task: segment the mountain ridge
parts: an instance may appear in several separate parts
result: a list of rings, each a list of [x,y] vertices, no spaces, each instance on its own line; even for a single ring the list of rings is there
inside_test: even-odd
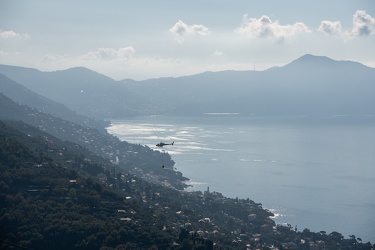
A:
[[[323,56],[310,54],[305,54],[301,56],[282,66],[274,66],[267,69],[258,71],[250,70],[232,70],[210,71],[206,71],[199,73],[189,75],[173,77],[160,77],[150,78],[142,80],[137,80],[130,78],[126,78],[118,80],[118,82],[124,82],[128,81],[137,82],[141,82],[153,80],[170,79],[175,79],[194,76],[209,73],[237,72],[262,72],[274,69],[275,68],[281,68],[286,67],[292,64],[304,62],[318,62],[318,60],[321,62],[338,62],[351,63],[363,66],[371,69],[375,69],[374,67],[371,67],[359,62],[351,60],[336,60],[331,58],[327,56]],[[0,64],[1,72],[7,72],[3,75],[13,75],[19,72],[19,70],[24,70],[35,73],[57,73],[73,71],[84,71],[93,73],[115,81],[114,79],[104,74],[98,72],[86,67],[82,66],[73,67],[65,69],[48,71],[43,71],[35,68],[5,64]]]
[[[26,105],[30,107],[35,108],[46,113],[49,113],[56,116],[69,121],[89,127],[95,128],[101,130],[108,124],[98,120],[94,120],[77,114],[76,112],[69,109],[63,104],[56,102],[38,94],[30,90],[24,86],[16,82],[2,74],[0,74],[0,92],[1,92],[13,100],[21,104]]]
[[[373,114],[372,108],[375,104],[369,93],[375,92],[375,69],[356,62],[348,61],[337,61],[325,56],[317,56],[306,54],[281,67],[276,67],[263,71],[233,71],[205,72],[189,76],[157,78],[139,81],[129,79],[117,81],[93,71],[81,67],[55,72],[46,73],[35,71],[30,75],[22,69],[13,68],[12,74],[8,73],[8,77],[40,94],[65,105],[77,112],[90,117],[115,119],[124,118],[131,116],[161,114],[196,115],[209,112],[234,112],[246,114],[268,115],[351,114]],[[0,65],[0,73],[6,74],[4,67]]]
[[[108,77],[86,68],[78,67],[65,70],[50,72],[43,72],[35,70],[25,70],[22,68],[0,65],[0,72],[16,82],[39,94],[62,104],[82,115],[97,119],[103,119],[111,117],[116,117],[116,113],[120,113],[127,116],[134,114],[127,102],[134,102],[133,97],[126,88],[119,83]],[[113,100],[112,96],[118,97]]]

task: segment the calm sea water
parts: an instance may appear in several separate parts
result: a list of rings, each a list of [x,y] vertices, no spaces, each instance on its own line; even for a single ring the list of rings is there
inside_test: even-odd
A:
[[[175,167],[191,180],[192,190],[206,190],[208,186],[210,190],[220,192],[229,197],[249,198],[269,209],[277,215],[275,219],[277,223],[289,223],[301,230],[308,228],[313,231],[340,232],[346,238],[353,234],[365,240],[375,243],[375,117],[350,117],[346,116],[314,117],[251,117],[233,113],[229,114],[215,114],[192,117],[156,116],[140,117],[113,122],[108,131],[123,140],[147,145],[155,149],[158,142],[175,142],[174,146],[166,146],[165,150],[170,153],[176,163]]]

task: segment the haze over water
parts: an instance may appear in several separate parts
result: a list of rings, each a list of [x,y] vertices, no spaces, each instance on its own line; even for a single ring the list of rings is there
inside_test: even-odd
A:
[[[345,238],[353,234],[365,241],[375,242],[375,117],[369,116],[352,117],[342,116],[309,117],[305,116],[293,117],[261,117],[245,116],[235,113],[212,113],[194,117],[150,116],[146,117],[138,117],[122,121],[114,121],[107,131],[129,142],[143,144],[155,149],[158,142],[175,142],[174,146],[165,146],[165,150],[172,155],[176,169],[190,179],[191,190],[206,190],[208,186],[211,191],[220,192],[229,197],[249,198],[269,209],[277,215],[275,219],[277,223],[289,223],[300,231],[307,227],[313,231],[340,232]],[[160,163],[155,163],[155,167],[159,167]]]

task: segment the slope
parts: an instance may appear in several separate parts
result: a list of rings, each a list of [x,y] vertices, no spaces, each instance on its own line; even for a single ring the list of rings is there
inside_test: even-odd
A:
[[[0,73],[0,92],[1,92],[16,102],[30,107],[35,108],[45,113],[51,114],[55,116],[63,119],[69,121],[88,127],[94,128],[102,131],[107,124],[107,123],[103,121],[95,120],[79,115],[62,104],[56,102],[42,96],[28,89],[22,85],[10,79],[4,75]]]
[[[79,113],[90,117],[100,119],[120,117],[135,115],[140,108],[141,110],[144,104],[135,97],[126,87],[110,78],[85,68],[73,68],[66,70],[51,72],[43,72],[33,69],[4,65],[0,65],[0,73],[21,84],[33,91],[41,95],[58,102]]]
[[[100,132],[94,129],[85,127],[53,116],[28,107],[19,105],[0,93],[0,106],[5,108],[0,109],[0,119],[22,121],[54,136],[63,140],[70,141],[88,149],[92,152],[102,157],[110,160],[119,164],[119,168],[128,171],[134,175],[158,183],[162,183],[178,189],[183,189],[187,185],[183,182],[187,180],[181,173],[173,170],[174,161],[169,156],[153,150],[148,147],[143,146],[120,141],[118,138],[110,135],[106,132]],[[160,168],[163,161],[165,168]]]
[[[124,192],[116,193],[108,185],[116,181],[107,170],[111,168],[111,163],[96,156],[79,146],[59,140],[39,130],[19,122],[10,122],[4,123],[0,121],[0,167],[2,174],[0,181],[0,199],[2,206],[0,214],[1,227],[0,232],[0,249],[52,249],[97,249],[101,247],[116,248],[124,247],[126,244],[145,249],[153,245],[170,246],[177,237],[175,233],[169,230],[162,231],[159,222],[152,225],[147,221],[154,221],[152,210],[143,208],[139,203],[124,198],[129,196],[136,198],[147,183],[139,180]],[[93,179],[97,171],[109,179],[101,184]],[[127,174],[124,180],[135,179]],[[129,219],[125,222],[120,219],[125,216]],[[120,215],[117,210],[126,211]]]

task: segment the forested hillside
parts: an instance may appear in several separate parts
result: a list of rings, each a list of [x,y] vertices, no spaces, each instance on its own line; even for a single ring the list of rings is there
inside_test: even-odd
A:
[[[63,140],[70,141],[88,149],[92,152],[114,162],[118,162],[119,169],[124,169],[141,178],[144,178],[151,182],[162,183],[178,189],[182,189],[186,186],[183,181],[187,180],[181,173],[173,170],[174,163],[169,155],[155,151],[146,146],[121,142],[118,138],[108,134],[106,131],[99,131],[95,129],[86,127],[70,122],[22,105],[17,104],[5,96],[0,93],[0,105],[5,108],[0,110],[0,118],[5,119],[19,120],[36,127],[43,131]],[[160,167],[165,164],[165,168]]]
[[[1,243],[2,249],[25,247],[32,249],[98,249],[103,246],[118,247],[122,244],[135,245],[140,248],[148,248],[154,244],[162,246],[170,244],[174,235],[169,232],[165,232],[146,221],[153,221],[153,215],[151,210],[143,208],[136,200],[143,187],[147,183],[137,180],[137,184],[130,184],[137,179],[124,175],[123,179],[129,178],[127,192],[116,193],[110,188],[115,182],[110,172],[112,166],[109,162],[94,155],[80,146],[60,141],[25,124],[13,122],[9,123],[23,129],[23,133],[1,122],[0,127],[0,164],[2,176],[0,183],[1,193],[0,197],[2,206],[1,215]],[[100,184],[94,178],[99,172],[108,179]],[[130,216],[129,221],[121,220],[122,216]],[[130,199],[126,199],[126,195],[132,195]],[[127,211],[119,214],[118,210]],[[139,226],[146,223],[144,227]]]

